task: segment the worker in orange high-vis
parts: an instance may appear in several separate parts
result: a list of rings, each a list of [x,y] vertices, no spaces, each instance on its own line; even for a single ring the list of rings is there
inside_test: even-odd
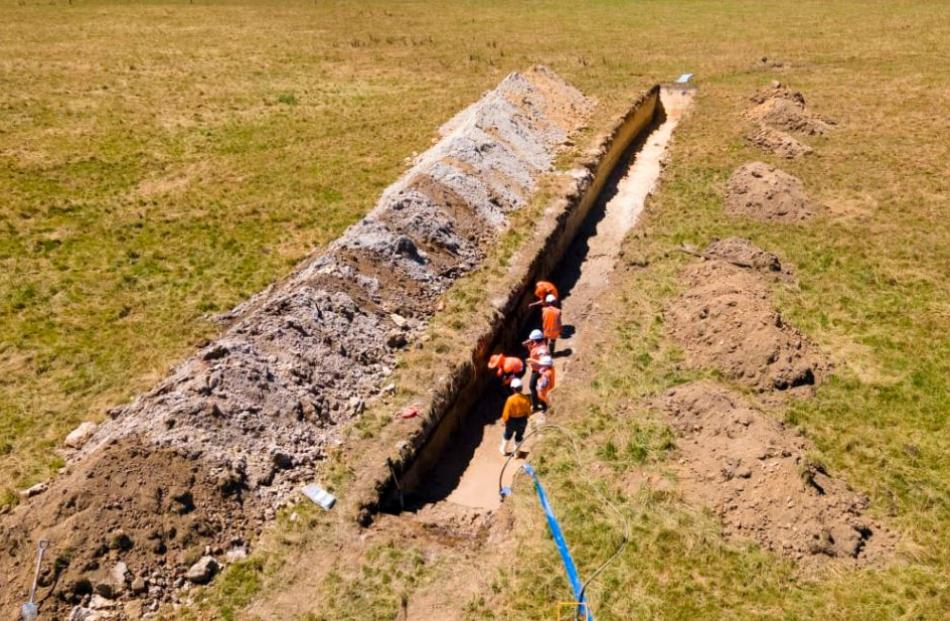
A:
[[[496,375],[501,379],[503,385],[508,386],[514,378],[520,378],[524,373],[525,366],[522,360],[515,356],[508,356],[500,353],[491,356],[488,363],[488,368],[496,371]]]
[[[517,450],[523,440],[528,421],[532,411],[532,404],[522,390],[522,381],[516,378],[511,381],[512,394],[506,400],[502,414],[502,421],[504,425],[504,431],[499,450],[504,456],[512,453],[508,447],[510,441],[514,439],[515,445],[514,449]]]
[[[556,341],[561,335],[562,330],[561,311],[556,305],[557,299],[552,295],[548,295],[545,299],[545,304],[542,310],[542,327],[543,333],[548,345],[549,354],[553,356],[555,351]]]
[[[537,383],[537,390],[538,402],[535,408],[546,412],[550,404],[550,393],[555,388],[556,382],[556,376],[552,356],[544,356],[539,361],[540,368],[539,377]]]
[[[531,307],[544,305],[546,298],[550,295],[554,295],[555,300],[559,299],[559,294],[555,285],[548,281],[537,281],[534,293],[537,300],[530,305]]]
[[[528,365],[531,371],[529,382],[529,387],[532,404],[536,407],[538,402],[537,387],[537,382],[540,376],[540,359],[545,356],[550,356],[546,340],[541,330],[535,329],[530,334],[528,340],[523,343],[528,351]]]

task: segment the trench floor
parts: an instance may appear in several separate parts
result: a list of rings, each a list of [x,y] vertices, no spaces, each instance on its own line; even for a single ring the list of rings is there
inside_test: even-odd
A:
[[[656,186],[673,131],[692,102],[692,92],[663,88],[660,99],[665,117],[648,135],[633,145],[608,182],[586,225],[568,251],[558,273],[549,275],[562,295],[562,313],[566,336],[558,342],[555,356],[558,385],[553,394],[553,407],[546,419],[557,422],[557,390],[570,390],[571,360],[583,351],[586,336],[606,319],[599,311],[598,299],[611,285],[611,274],[614,270],[625,238],[636,224],[648,197]],[[500,506],[499,477],[506,459],[498,450],[503,430],[500,418],[504,397],[500,387],[493,387],[484,393],[473,407],[450,450],[446,451],[437,467],[429,473],[417,493],[422,503],[444,502],[472,509],[495,510]],[[532,445],[542,436],[540,432],[525,440],[524,453],[509,464],[501,484],[508,486],[524,461],[530,460]],[[536,413],[528,430],[539,424],[543,427],[543,418]]]

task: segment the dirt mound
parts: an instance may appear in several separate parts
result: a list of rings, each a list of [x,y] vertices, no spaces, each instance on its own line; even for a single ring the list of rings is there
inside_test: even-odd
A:
[[[798,330],[784,322],[780,314],[773,308],[769,291],[765,281],[756,271],[721,260],[712,260],[689,266],[683,275],[690,288],[671,302],[665,314],[668,327],[673,337],[686,351],[688,360],[694,365],[716,368],[726,376],[761,391],[807,389],[821,380],[829,366],[819,351]]]
[[[397,353],[423,330],[440,294],[462,275],[476,267],[512,212],[526,203],[542,173],[550,169],[559,148],[586,117],[591,103],[578,91],[541,66],[513,74],[441,128],[442,138],[382,195],[377,205],[324,251],[304,262],[290,277],[250,299],[224,318],[232,323],[225,334],[178,367],[152,391],[109,413],[112,417],[73,459],[78,468],[113,453],[112,443],[135,437],[137,444],[160,455],[177,455],[191,464],[198,482],[223,476],[241,489],[239,505],[227,505],[236,523],[264,518],[303,480],[309,478],[329,443],[339,442],[341,427],[363,411],[367,400],[380,393],[395,365]],[[76,521],[74,558],[85,559],[99,547],[102,521]],[[0,574],[20,573],[31,551],[16,547],[0,561]],[[89,479],[70,477],[71,493],[95,498],[102,490],[98,472]],[[62,498],[47,492],[30,505],[34,513],[56,515]],[[156,570],[168,584],[186,568],[177,556]],[[142,528],[163,529],[165,513],[142,513]],[[204,545],[219,544],[215,530],[199,529],[194,539]],[[63,582],[57,582],[55,602],[68,598]],[[171,462],[154,462],[156,479]],[[119,519],[114,528],[140,528]],[[99,568],[83,570],[94,578]],[[55,532],[54,545],[61,545],[60,534]]]
[[[748,216],[759,220],[791,222],[805,220],[814,214],[816,207],[806,194],[801,180],[776,168],[762,162],[750,162],[741,166],[734,171],[727,182],[725,198],[725,209],[729,214]]]
[[[822,135],[831,128],[832,123],[818,115],[806,109],[805,99],[801,92],[792,91],[778,81],[773,81],[771,85],[751,98],[757,105],[745,113],[746,117],[759,123],[787,131],[798,132],[810,135]]]
[[[723,521],[726,535],[753,539],[772,551],[799,559],[854,559],[863,563],[879,560],[893,550],[897,538],[863,515],[868,506],[868,497],[853,492],[846,484],[831,477],[819,466],[809,462],[806,456],[810,446],[801,434],[772,419],[748,404],[739,396],[711,382],[695,382],[669,390],[658,402],[680,437],[677,445],[678,459],[673,461],[683,494],[689,500],[712,508]]]
[[[757,129],[747,136],[748,141],[755,146],[785,159],[795,159],[812,153],[813,149],[787,133],[761,124]]]
[[[721,260],[739,267],[754,269],[761,274],[788,280],[792,278],[793,272],[792,268],[783,264],[777,255],[762,249],[755,245],[749,239],[738,237],[731,237],[726,239],[713,241],[705,250],[703,254],[706,258]]]
[[[246,486],[239,473],[207,470],[198,462],[175,452],[143,445],[134,438],[126,438],[100,450],[65,476],[56,480],[44,494],[21,505],[0,528],[0,552],[5,575],[11,578],[0,597],[4,610],[10,610],[27,599],[35,555],[35,542],[45,537],[51,544],[40,582],[39,599],[51,598],[41,607],[50,618],[66,618],[49,612],[88,603],[93,594],[110,599],[149,598],[152,610],[160,601],[174,599],[175,589],[186,584],[185,572],[204,555],[213,554],[223,563],[227,551],[242,550],[260,522],[242,510]]]

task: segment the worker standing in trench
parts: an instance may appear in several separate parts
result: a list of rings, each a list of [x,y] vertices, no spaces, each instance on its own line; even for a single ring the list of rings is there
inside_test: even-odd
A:
[[[557,298],[552,294],[548,294],[544,301],[544,305],[542,309],[542,328],[543,334],[547,342],[549,355],[554,356],[556,343],[557,339],[560,338],[562,330],[561,311],[557,304]]]
[[[523,346],[528,350],[528,365],[531,372],[529,382],[529,388],[531,396],[531,401],[533,409],[540,409],[537,391],[537,384],[540,377],[541,368],[539,360],[546,356],[550,357],[550,352],[542,330],[534,329],[529,335],[529,339],[523,342]]]
[[[532,409],[536,411],[547,412],[548,407],[551,403],[551,391],[554,390],[556,373],[554,371],[554,359],[549,355],[545,355],[534,361],[528,361],[535,363],[538,368],[538,378],[535,384],[536,388],[533,397]]]
[[[523,392],[523,384],[520,379],[516,378],[511,381],[510,386],[512,393],[506,400],[502,414],[502,419],[504,426],[504,431],[499,450],[503,456],[511,454],[508,445],[512,438],[515,442],[515,450],[519,447],[523,440],[529,417],[532,413],[532,405],[528,398]]]

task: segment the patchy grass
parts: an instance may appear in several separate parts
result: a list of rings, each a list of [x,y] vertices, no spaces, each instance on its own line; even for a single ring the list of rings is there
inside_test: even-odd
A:
[[[872,49],[836,57],[823,38],[843,26],[843,13],[804,40],[810,54],[782,72],[729,71],[705,77],[693,115],[679,128],[662,189],[648,208],[647,217],[626,246],[627,269],[613,298],[614,319],[587,386],[560,397],[558,419],[563,415],[586,451],[580,463],[558,435],[544,445],[538,465],[583,573],[589,575],[617,546],[625,520],[635,531],[629,547],[590,589],[599,619],[943,619],[950,606],[950,476],[946,438],[950,388],[950,341],[946,311],[950,231],[940,214],[946,204],[940,181],[950,172],[942,138],[950,128],[929,111],[948,103],[948,91],[909,86],[910,75],[929,81],[950,78],[950,64],[938,62],[926,76],[915,67],[915,36],[888,38],[886,63]],[[629,443],[647,471],[663,472],[665,424],[655,422],[642,403],[652,395],[707,371],[686,369],[676,348],[664,337],[662,309],[677,291],[677,272],[691,258],[671,251],[683,242],[703,246],[716,237],[745,235],[797,267],[797,284],[776,286],[776,299],[786,319],[800,327],[829,352],[837,364],[834,376],[820,387],[814,399],[793,400],[773,413],[802,428],[817,446],[813,457],[870,497],[873,514],[903,533],[898,556],[885,566],[861,570],[830,569],[802,572],[790,563],[755,548],[725,541],[714,518],[663,491],[641,488],[636,477],[623,478],[611,464]],[[495,596],[475,598],[468,619],[550,619],[569,591],[556,554],[527,485],[515,507],[517,520],[531,536],[523,544],[527,559],[499,571]],[[840,122],[826,137],[811,139],[817,156],[794,162],[776,161],[745,144],[740,116],[748,96],[774,76],[802,89],[814,108]],[[774,226],[725,216],[720,192],[733,167],[752,159],[765,159],[801,177],[812,194],[829,208],[823,216],[804,225]],[[909,12],[899,17],[875,12],[854,21],[850,28],[892,27],[920,33]],[[596,499],[598,489],[623,509],[623,521]],[[861,79],[842,80],[844,72]],[[936,27],[946,33],[946,19]]]
[[[621,506],[634,535],[625,553],[591,588],[600,618],[937,619],[949,608],[950,495],[947,438],[950,232],[946,220],[947,137],[948,59],[931,53],[950,37],[950,21],[941,3],[690,1],[513,2],[327,2],[269,3],[76,3],[8,5],[0,8],[0,437],[0,506],[16,502],[13,490],[47,476],[62,463],[51,450],[72,426],[145,389],[216,327],[208,319],[272,281],[363,214],[412,153],[426,148],[436,127],[510,71],[543,61],[601,102],[586,139],[650,83],[694,70],[702,84],[694,114],[679,129],[664,186],[625,255],[650,262],[627,273],[613,301],[616,310],[590,386],[558,399],[575,435],[584,440],[580,466],[567,443],[549,442],[538,464],[583,572],[600,562],[622,533],[617,516],[582,501],[597,492]],[[900,557],[891,567],[802,575],[787,563],[754,548],[725,543],[713,519],[664,493],[620,485],[632,469],[662,469],[671,438],[640,404],[644,398],[705,371],[688,370],[663,333],[661,308],[676,291],[676,272],[687,259],[669,249],[730,234],[744,234],[798,266],[798,284],[775,290],[783,314],[838,359],[837,373],[811,400],[792,403],[775,414],[802,426],[817,445],[817,459],[872,497],[872,511],[905,534]],[[739,113],[751,92],[775,77],[803,90],[812,107],[840,122],[827,137],[809,139],[816,156],[780,166],[800,177],[830,213],[805,226],[774,227],[724,217],[719,191],[732,168],[749,159],[769,159],[745,145]],[[468,603],[470,619],[550,619],[568,591],[532,496],[514,496],[522,559],[499,571],[492,590]],[[265,541],[265,555],[230,569],[208,594],[204,616],[242,619],[242,607],[301,580],[291,551],[354,536],[334,518],[310,516],[292,524],[283,519]],[[419,561],[415,551],[385,548],[310,589],[307,596],[334,618],[392,618],[403,597],[444,570]],[[432,344],[402,365],[408,378],[453,349],[453,326],[525,237],[530,209],[500,246],[500,261],[459,284],[434,328]],[[354,474],[338,463],[331,478],[344,488]],[[758,62],[763,55],[786,63],[779,71]],[[361,427],[374,436],[386,421],[382,417]]]

